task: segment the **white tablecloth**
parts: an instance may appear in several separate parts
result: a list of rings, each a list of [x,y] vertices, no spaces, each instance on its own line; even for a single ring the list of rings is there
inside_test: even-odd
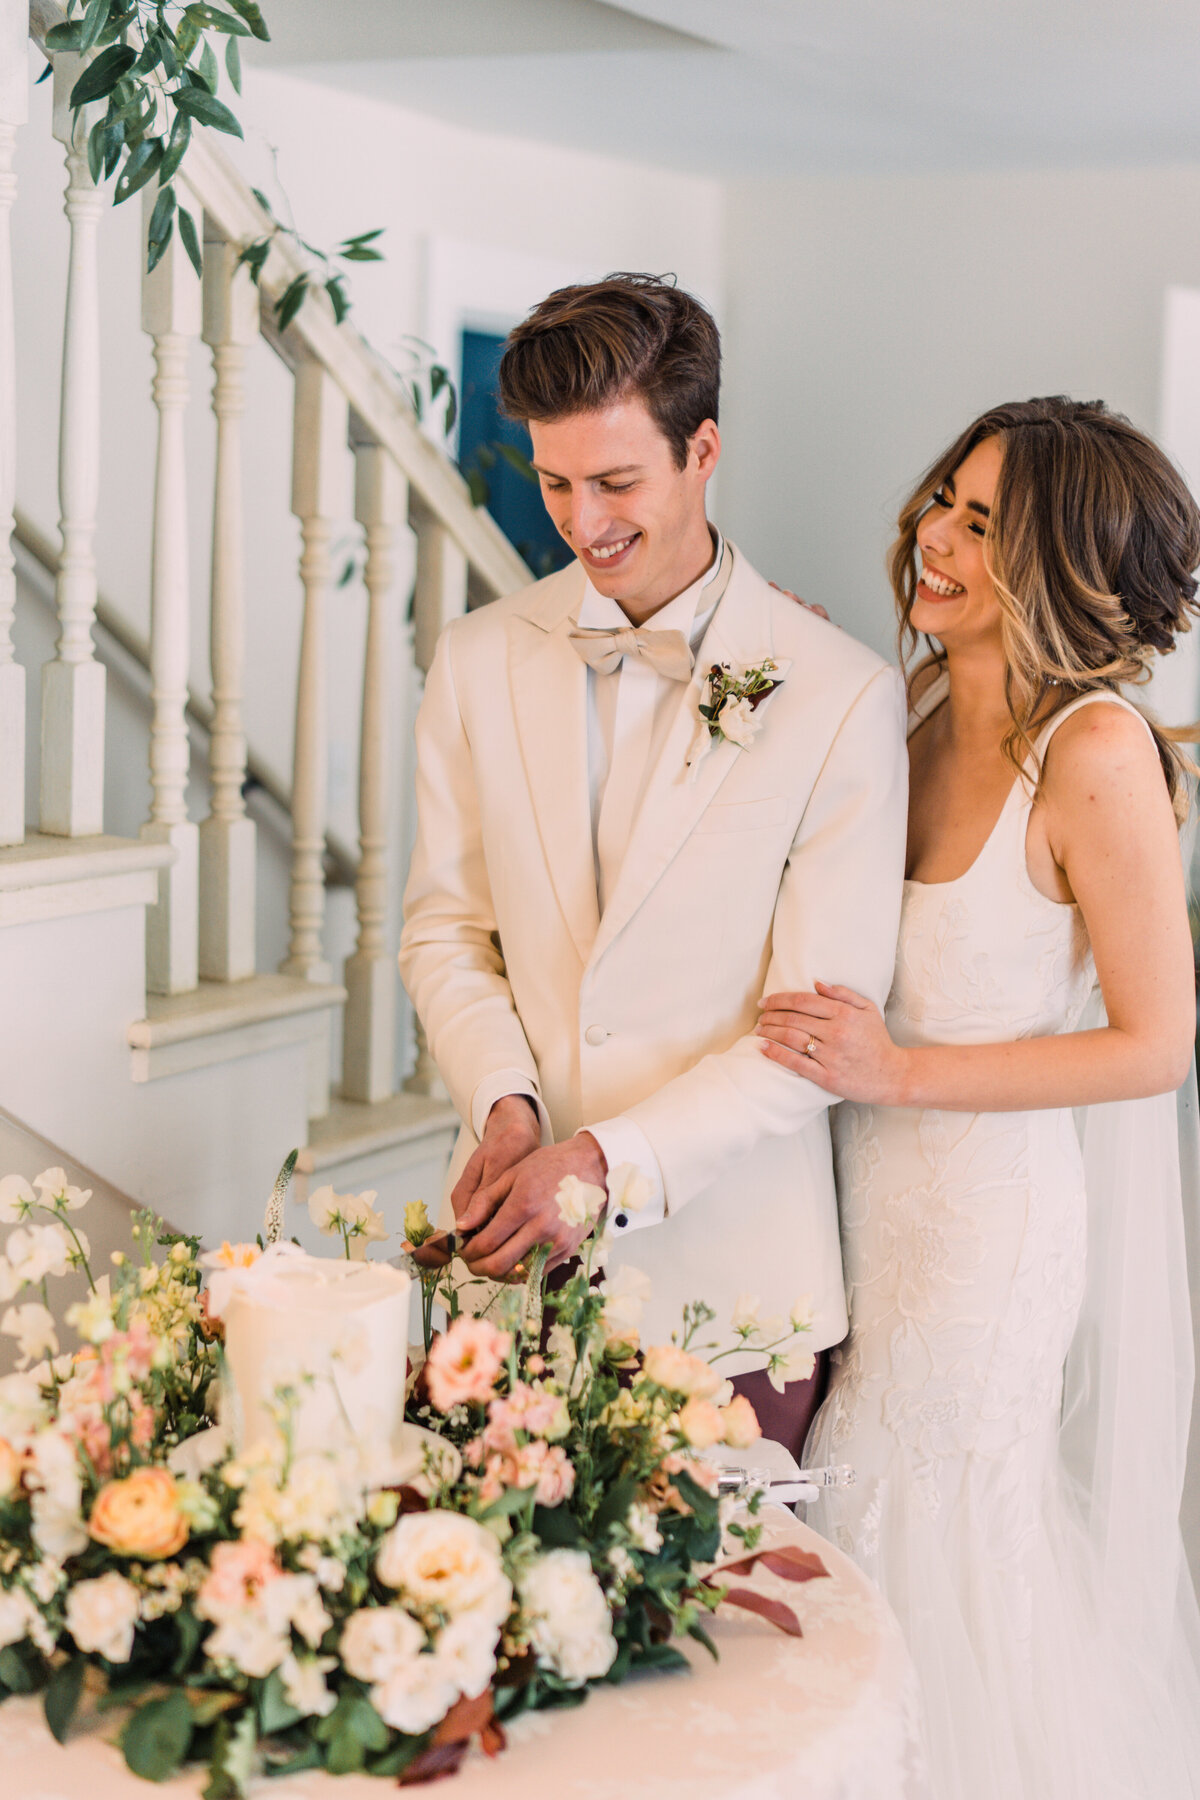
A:
[[[725,1607],[712,1624],[721,1662],[690,1641],[685,1646],[693,1672],[647,1674],[616,1688],[595,1689],[579,1709],[526,1716],[508,1728],[509,1748],[492,1762],[474,1752],[458,1776],[435,1790],[452,1800],[632,1800],[919,1800],[924,1789],[919,1766],[913,1674],[898,1626],[877,1592],[843,1555],[780,1509],[767,1509],[769,1541],[791,1542],[821,1555],[832,1577],[795,1585],[757,1572],[745,1581],[785,1599],[799,1617],[805,1636],[793,1640],[752,1614]],[[43,1722],[40,1698],[12,1698],[0,1706],[0,1791],[6,1800],[152,1800],[153,1794],[195,1800],[206,1780],[199,1768],[155,1788],[131,1775],[112,1743],[112,1718],[77,1728],[65,1748],[54,1743]],[[311,1772],[255,1784],[254,1793],[280,1800],[378,1800],[396,1784],[361,1775],[335,1778]]]

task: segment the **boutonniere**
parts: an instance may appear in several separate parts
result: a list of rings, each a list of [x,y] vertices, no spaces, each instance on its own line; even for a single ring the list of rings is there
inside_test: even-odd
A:
[[[728,663],[713,664],[703,681],[698,709],[700,725],[687,762],[693,776],[713,743],[724,739],[740,748],[748,748],[762,727],[763,720],[756,716],[759,706],[782,682],[783,674],[773,659],[766,660],[737,674]]]

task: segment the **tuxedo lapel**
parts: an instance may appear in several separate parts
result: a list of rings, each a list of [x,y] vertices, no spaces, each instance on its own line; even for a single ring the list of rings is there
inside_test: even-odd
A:
[[[571,569],[527,613],[514,615],[510,634],[509,679],[521,752],[546,863],[569,929],[582,961],[586,964],[596,937],[598,914],[587,755],[587,667],[569,644],[570,615],[581,597],[582,576],[573,582]]]
[[[688,768],[688,755],[697,739],[701,692],[712,664],[726,662],[737,668],[751,666],[772,655],[770,589],[734,550],[734,566],[727,590],[698,651],[693,679],[684,692],[659,759],[649,779],[616,886],[599,925],[590,959],[596,961],[631,919],[687,839],[740,756],[755,753],[753,744],[748,752],[721,738],[712,743],[694,772]]]

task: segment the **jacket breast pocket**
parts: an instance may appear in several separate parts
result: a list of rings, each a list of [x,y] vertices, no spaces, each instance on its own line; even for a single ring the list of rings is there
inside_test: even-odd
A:
[[[787,818],[788,802],[784,796],[770,796],[761,798],[710,805],[701,816],[694,829],[695,835],[704,834],[742,832],[778,826]]]

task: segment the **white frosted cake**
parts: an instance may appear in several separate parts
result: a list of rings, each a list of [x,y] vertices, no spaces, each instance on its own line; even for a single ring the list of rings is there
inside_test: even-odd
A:
[[[237,1270],[221,1298],[227,1364],[232,1391],[225,1413],[240,1451],[278,1434],[276,1390],[285,1385],[296,1392],[292,1442],[296,1453],[353,1448],[364,1453],[377,1472],[412,1461],[403,1421],[411,1278],[390,1265],[313,1257],[290,1244],[277,1244],[248,1268]]]

